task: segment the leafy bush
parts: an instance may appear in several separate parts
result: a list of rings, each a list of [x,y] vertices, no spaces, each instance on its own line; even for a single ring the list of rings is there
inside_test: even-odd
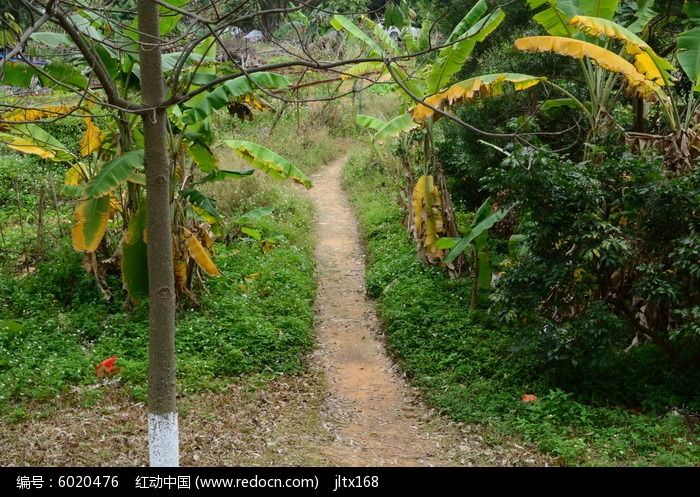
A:
[[[676,364],[697,367],[700,363],[700,338],[697,334],[695,318],[700,294],[698,227],[698,196],[700,192],[700,175],[697,171],[687,176],[667,176],[658,157],[638,157],[611,148],[593,155],[592,161],[574,163],[555,154],[545,154],[533,149],[517,149],[489,178],[489,188],[504,192],[505,197],[520,207],[521,231],[527,251],[521,256],[513,255],[495,298],[501,312],[512,319],[535,321],[540,330],[532,341],[549,359],[598,366],[608,365],[613,356],[632,343],[650,342],[662,348]]]
[[[293,186],[257,174],[246,181],[223,181],[211,189],[218,200],[217,208],[226,220],[224,229],[231,227],[237,217],[249,210],[263,206],[273,208],[273,214],[256,221],[254,228],[262,234],[261,241],[234,236],[221,236],[216,245],[216,263],[223,277],[196,282],[198,306],[179,308],[176,333],[178,388],[182,394],[219,388],[246,375],[270,375],[296,371],[304,366],[303,357],[312,345],[314,281],[311,226],[313,209],[309,201]],[[74,252],[65,228],[59,243],[47,244],[43,260],[17,278],[5,273],[0,282],[0,415],[18,421],[33,413],[32,402],[41,401],[49,412],[56,402],[93,401],[103,393],[94,367],[106,358],[117,356],[118,378],[136,400],[144,401],[147,393],[148,338],[148,305],[125,311],[121,280],[108,278],[107,286],[113,297],[107,302],[84,265],[84,254]],[[337,152],[338,144],[316,130],[317,142],[283,122],[274,148],[282,154],[293,151],[296,163],[308,173]],[[23,182],[31,196],[37,192],[33,180],[37,170],[47,175],[55,165],[7,154],[13,162],[0,161],[0,177]],[[266,116],[262,126],[239,129],[244,137],[264,136],[270,143],[269,126],[274,116]],[[3,243],[22,238],[18,229],[11,227],[3,231]],[[310,146],[303,151],[297,147],[300,135]]]

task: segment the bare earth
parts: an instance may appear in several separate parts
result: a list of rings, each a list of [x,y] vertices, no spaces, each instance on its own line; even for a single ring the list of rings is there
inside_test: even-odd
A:
[[[320,365],[329,387],[324,408],[324,422],[333,435],[333,440],[320,448],[334,466],[436,466],[536,464],[539,460],[520,446],[488,447],[478,428],[456,424],[426,408],[386,354],[379,325],[372,306],[365,296],[364,283],[364,257],[354,215],[341,187],[341,179],[345,158],[339,158],[313,178],[315,187],[309,192],[317,210],[316,229],[316,250],[318,290],[316,301],[316,330],[318,342],[315,363]]]
[[[316,249],[318,289],[316,304],[316,328],[319,345],[316,360],[321,364],[328,383],[326,406],[326,422],[334,436],[333,442],[321,447],[334,464],[350,466],[443,466],[451,463],[445,450],[445,435],[430,428],[425,421],[430,415],[418,406],[413,395],[386,355],[379,336],[380,327],[364,292],[364,260],[354,216],[341,188],[341,174],[345,158],[341,158],[328,165],[314,180],[314,187],[309,193],[317,209],[316,232]]]
[[[260,385],[229,385],[223,392],[186,396],[179,400],[182,466],[491,466],[548,465],[548,459],[515,443],[492,445],[481,428],[456,423],[425,407],[383,350],[381,333],[370,302],[366,300],[363,285],[364,262],[355,220],[339,184],[344,158],[332,162],[313,178],[315,186],[309,193],[318,211],[316,223],[318,292],[315,311],[318,345],[305,372],[295,376],[284,376]],[[89,405],[80,403],[84,395],[65,395],[61,408],[47,416],[33,416],[19,423],[0,423],[0,466],[144,466],[148,464],[146,407],[130,399],[118,385],[103,384],[96,387],[104,390],[103,400]]]

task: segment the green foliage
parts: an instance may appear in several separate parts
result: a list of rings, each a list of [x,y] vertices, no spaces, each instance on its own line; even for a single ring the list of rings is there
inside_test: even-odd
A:
[[[303,367],[303,357],[312,345],[314,281],[313,277],[312,206],[293,184],[281,184],[260,174],[240,179],[225,179],[200,185],[201,191],[195,200],[217,199],[216,210],[222,217],[222,232],[215,246],[216,263],[224,275],[204,282],[194,276],[198,305],[180,308],[177,321],[178,387],[183,394],[221,387],[231,381],[245,381],[246,377],[296,371]],[[121,280],[111,275],[104,283],[113,298],[106,300],[95,284],[95,276],[85,271],[83,254],[73,252],[64,234],[59,243],[47,246],[43,261],[16,278],[5,272],[0,280],[0,416],[18,421],[34,414],[30,403],[41,400],[49,411],[56,403],[73,402],[90,403],[104,392],[93,368],[107,357],[118,356],[119,380],[135,399],[145,401],[148,353],[148,305],[126,311]],[[290,112],[279,116],[278,127],[270,134],[276,115],[264,113],[259,120],[236,127],[236,136],[268,144],[292,157],[306,175],[337,154],[340,147],[320,125],[297,129],[296,115]],[[7,205],[0,205],[0,215],[7,216],[15,214],[15,188],[20,188],[25,215],[36,210],[37,180],[62,183],[64,168],[50,161],[4,151],[0,163],[0,198],[7,198]],[[266,216],[246,216],[245,224],[261,234],[260,241],[236,235],[233,229],[245,213],[265,207],[258,212],[272,212]],[[2,232],[6,244],[21,238],[17,225],[5,225]],[[72,211],[50,212],[51,223],[57,214],[67,227]],[[222,154],[222,167],[236,168],[229,161],[233,154]],[[133,257],[133,246],[124,246],[123,257]],[[342,116],[330,106],[327,112],[336,112],[339,126],[345,126]],[[229,118],[223,118],[218,129],[224,132]]]
[[[217,264],[225,276],[209,282],[199,310],[183,309],[179,312],[177,336],[178,370],[181,392],[188,393],[212,387],[221,378],[235,377],[244,373],[271,373],[297,370],[302,367],[302,356],[312,345],[314,283],[312,249],[309,237],[310,209],[305,201],[289,199],[287,205],[280,205],[279,216],[267,216],[266,225],[259,228],[269,233],[296,233],[296,243],[281,242],[268,253],[262,253],[259,244],[241,240],[217,247]],[[49,262],[40,264],[34,273],[23,278],[0,280],[0,323],[17,323],[0,329],[0,413],[7,414],[27,400],[50,401],[65,393],[71,385],[90,385],[98,382],[93,368],[99,361],[114,355],[119,357],[120,377],[139,400],[146,389],[148,318],[143,311],[126,313],[119,297],[107,303],[95,286],[93,277],[84,271],[80,255],[65,246],[60,253],[53,254]],[[120,282],[112,281],[113,288],[119,288]]]
[[[59,142],[65,145],[66,149],[71,151],[80,150],[80,141],[85,133],[85,123],[84,118],[69,116],[51,122],[48,124],[44,125],[53,137]]]
[[[688,427],[681,412],[672,411],[658,418],[640,416],[622,409],[608,409],[591,407],[576,401],[573,396],[559,389],[550,390],[535,402],[520,406],[517,427],[522,429],[526,440],[545,440],[540,446],[564,464],[603,465],[612,466],[627,465],[652,465],[675,466],[691,465],[700,453],[697,443],[697,437],[688,432]]]
[[[700,439],[689,425],[700,407],[696,386],[700,373],[694,370],[679,372],[668,368],[667,358],[654,347],[642,346],[617,354],[606,368],[601,365],[575,369],[551,368],[551,362],[533,360],[535,350],[523,348],[523,339],[539,329],[521,321],[506,323],[496,315],[469,311],[469,279],[448,279],[441,270],[420,263],[402,225],[403,214],[397,206],[397,173],[391,165],[374,163],[367,151],[354,154],[346,168],[344,184],[357,208],[367,251],[366,288],[374,299],[386,333],[388,346],[412,381],[422,389],[430,403],[460,421],[487,424],[493,437],[519,437],[553,456],[562,465],[646,465],[693,466],[700,455]],[[597,334],[597,338],[590,338],[591,347],[601,338],[611,340],[624,334],[620,320],[601,306],[592,309],[587,321],[579,326],[582,335]],[[538,290],[538,266],[518,273],[533,278],[518,285]],[[534,403],[521,403],[523,393],[534,393],[540,398]],[[561,345],[568,343],[565,336],[550,337]],[[562,200],[574,191],[573,187],[560,192]],[[587,185],[591,182],[580,178],[577,186]],[[533,297],[532,310],[536,310],[539,302]],[[559,215],[554,208],[546,213]]]
[[[546,137],[538,137],[537,141],[544,140],[555,149],[566,148],[574,153],[582,149],[576,143],[578,129],[571,130],[571,124],[579,119],[574,109],[562,108],[536,114],[536,99],[543,101],[549,98],[544,87],[539,86],[527,92],[513,92],[505,96],[482,99],[470,105],[464,105],[455,110],[456,115],[463,121],[490,133],[535,133],[542,130],[553,131],[562,131],[561,135],[554,134]],[[437,126],[436,141],[437,154],[447,174],[450,191],[454,201],[465,210],[476,210],[487,197],[499,193],[486,191],[482,179],[489,169],[498,167],[504,156],[498,150],[483,143],[484,139],[501,149],[512,141],[511,137],[484,137],[444,118]],[[501,27],[474,50],[473,63],[466,64],[458,76],[460,80],[484,74],[511,72],[536,75],[545,74],[552,79],[569,78],[575,74],[576,66],[573,61],[562,59],[557,60],[552,56],[536,57],[517,51],[513,43],[515,39],[535,32],[531,21],[525,17],[520,24],[509,24],[511,18],[508,13]],[[575,88],[566,88],[578,95]]]
[[[698,367],[700,339],[689,329],[700,288],[697,245],[698,196],[700,191],[700,177],[697,172],[684,176],[665,178],[661,161],[654,157],[640,157],[618,152],[609,145],[598,150],[595,162],[572,163],[554,154],[544,154],[530,149],[516,150],[491,177],[490,189],[508,192],[507,201],[518,203],[528,253],[521,257],[515,256],[495,298],[504,315],[537,321],[546,325],[538,340],[552,360],[567,360],[577,364],[584,360],[591,365],[608,363],[604,356],[622,351],[639,334],[665,350],[676,363]]]

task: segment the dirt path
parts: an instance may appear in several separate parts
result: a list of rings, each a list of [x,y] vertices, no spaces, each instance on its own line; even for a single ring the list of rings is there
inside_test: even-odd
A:
[[[434,432],[426,423],[432,416],[418,406],[412,393],[386,355],[379,334],[379,326],[371,305],[364,296],[364,261],[355,219],[341,187],[341,176],[345,158],[340,158],[330,164],[313,178],[314,186],[310,195],[317,209],[316,230],[316,248],[318,287],[316,306],[316,328],[319,345],[316,357],[325,373],[329,390],[324,411],[326,425],[334,436],[332,442],[321,448],[333,463],[344,466],[380,466],[451,465],[456,462],[448,458],[444,440],[447,434]]]

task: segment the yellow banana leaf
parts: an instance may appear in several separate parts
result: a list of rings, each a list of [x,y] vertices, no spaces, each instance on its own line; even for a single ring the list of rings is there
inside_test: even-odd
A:
[[[75,108],[66,106],[45,106],[43,107],[24,109],[18,109],[4,114],[0,116],[0,121],[4,121],[0,126],[6,125],[7,122],[18,123],[23,123],[37,121],[49,118],[55,118],[66,115],[76,110]]]
[[[77,186],[86,178],[86,174],[84,169],[81,163],[76,163],[67,170],[64,176],[64,185],[70,185]]]
[[[75,158],[64,145],[42,128],[35,124],[18,123],[12,125],[8,128],[9,132],[0,132],[0,143],[23,153],[32,154],[58,162],[74,160]]]
[[[420,104],[412,110],[413,119],[418,122],[424,122],[431,119],[436,120],[440,118],[440,114],[434,111],[429,105],[442,110],[481,98],[502,95],[505,90],[505,83],[510,83],[515,91],[519,91],[527,89],[541,83],[545,78],[516,73],[497,73],[473,77],[454,84],[444,91],[433,95],[425,99],[426,105]]]
[[[611,20],[587,16],[574,16],[569,24],[591,36],[599,38],[607,38],[620,40],[624,42],[627,53],[635,56],[634,65],[639,72],[645,75],[649,79],[660,85],[670,84],[671,80],[669,72],[677,70],[668,61],[656,54],[650,46],[633,32]]]
[[[209,254],[197,237],[190,231],[186,229],[183,229],[185,237],[185,244],[190,255],[201,269],[202,268],[207,274],[216,277],[221,275],[221,274],[209,255]]]
[[[175,286],[177,293],[181,293],[186,286],[187,282],[187,263],[183,260],[177,258],[174,262],[174,272]]]
[[[187,269],[188,269],[186,250],[183,244],[183,239],[173,236],[173,245],[174,273],[175,285],[177,293],[181,294],[187,285],[188,273]]]
[[[604,69],[621,74],[624,76],[630,88],[640,97],[650,101],[657,101],[662,93],[659,86],[636,69],[634,65],[616,54],[606,49],[588,42],[570,38],[554,36],[533,36],[517,39],[514,44],[518,50],[530,52],[550,52],[579,59],[587,57]]]
[[[71,228],[72,240],[75,251],[93,252],[97,249],[107,229],[111,207],[111,197],[108,195],[100,197],[87,199],[79,204],[74,213],[74,224]]]
[[[87,126],[87,130],[80,143],[80,153],[83,157],[89,155],[101,147],[102,143],[101,131],[99,127],[94,124],[92,118],[88,117],[85,120]]]
[[[429,254],[441,256],[443,252],[435,246],[440,234],[444,231],[444,223],[442,215],[442,200],[439,190],[435,184],[433,176],[429,175],[424,175],[419,178],[414,188],[412,201],[414,214],[414,222],[416,229],[416,235],[423,240],[423,244]]]
[[[36,141],[4,133],[0,133],[0,141],[9,147],[23,153],[37,155],[42,158],[53,159],[57,156],[55,151],[38,145]]]
[[[200,225],[196,225],[195,227],[197,234],[196,235],[206,250],[214,256],[215,254],[214,239],[208,230]]]

